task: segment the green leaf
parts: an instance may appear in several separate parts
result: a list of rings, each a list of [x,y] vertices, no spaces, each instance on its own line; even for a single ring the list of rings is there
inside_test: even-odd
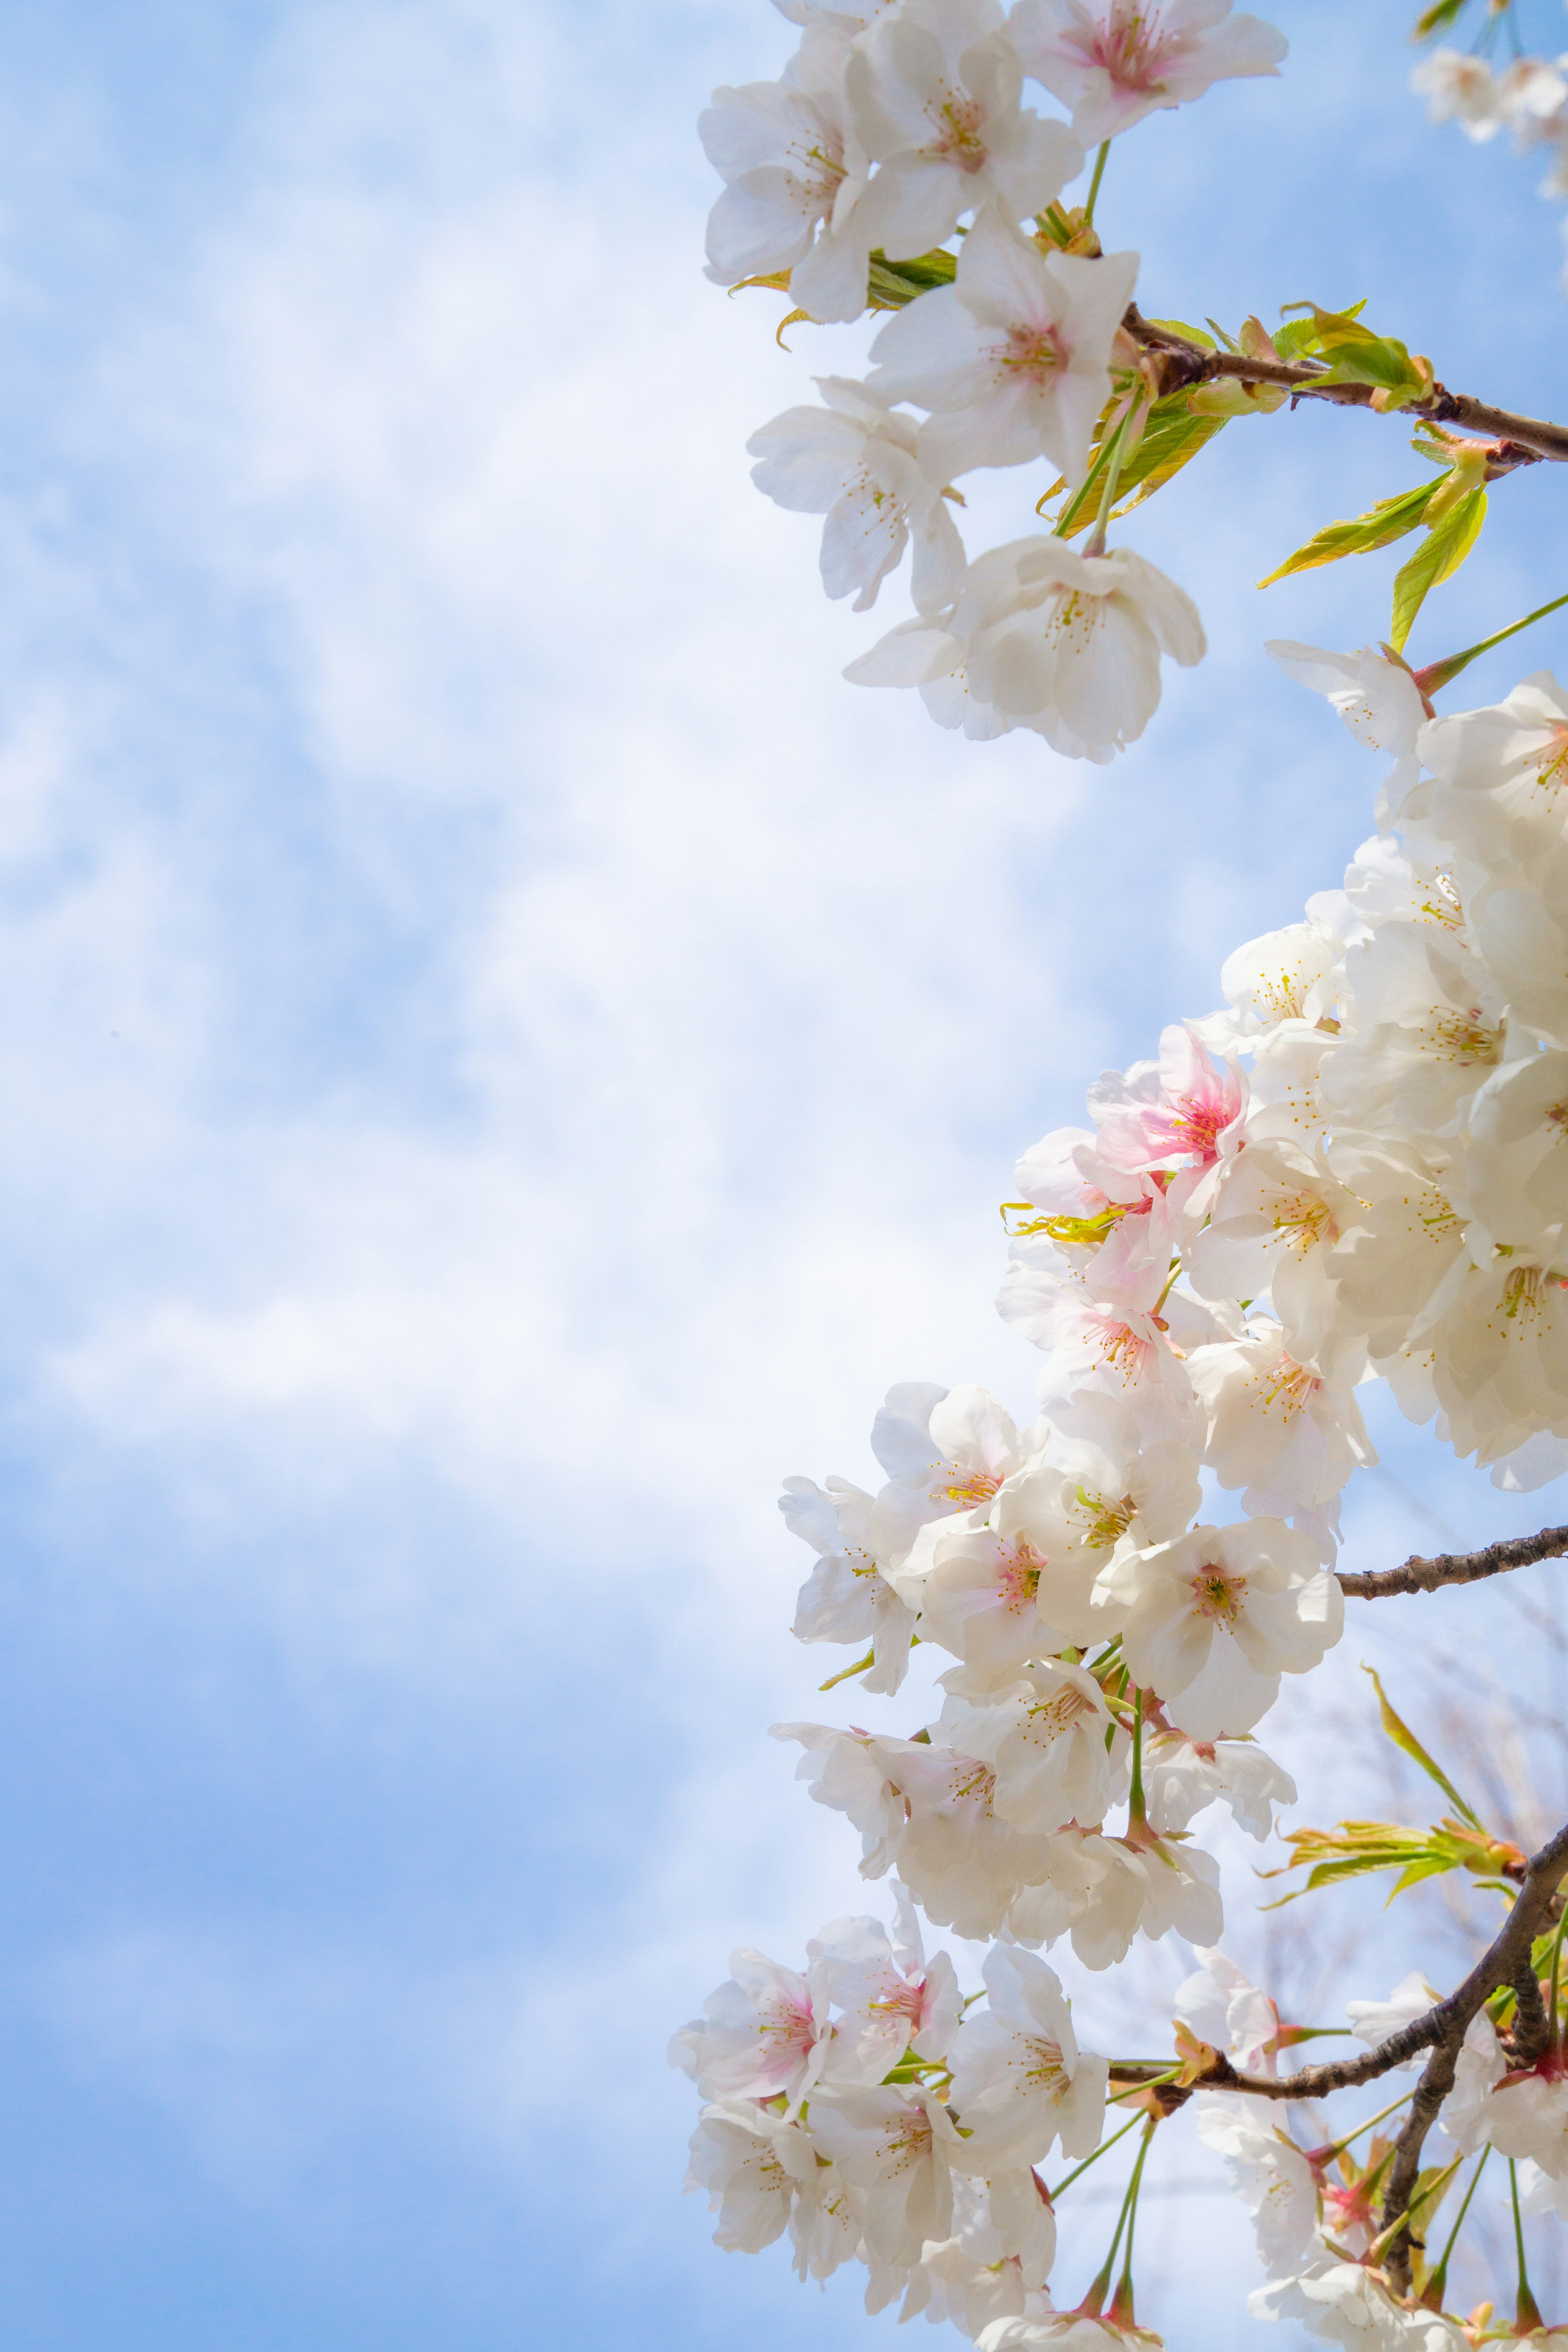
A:
[[[1275,331],[1272,339],[1283,360],[1292,362],[1315,353],[1319,348],[1317,326],[1312,315],[1289,320]],[[1354,321],[1366,306],[1364,298],[1334,316]],[[1299,306],[1310,311],[1313,306]]]
[[[1413,29],[1412,38],[1417,41],[1425,40],[1453,23],[1468,5],[1468,0],[1433,0],[1433,5],[1427,6],[1418,17]]]
[[[1479,536],[1488,511],[1486,488],[1478,486],[1460,498],[1429,530],[1426,539],[1395,576],[1390,643],[1396,651],[1402,650],[1428,590],[1450,578],[1466,559]],[[1473,1822],[1476,1817],[1460,1806]]]
[[[956,274],[956,257],[942,249],[895,264],[889,262],[879,249],[871,255],[868,272],[868,294],[872,308],[900,309],[930,289],[952,283]]]
[[[1216,347],[1212,335],[1184,321],[1173,319],[1154,319],[1147,322],[1154,327],[1180,337],[1203,349],[1213,350]]]
[[[1458,1793],[1447,1777],[1393,1708],[1386,1696],[1377,1672],[1363,1664],[1363,1670],[1369,1674],[1378,1696],[1383,1729],[1392,1741],[1412,1759],[1443,1791],[1463,1818],[1479,1831],[1483,1827],[1479,1817]]]
[[[1419,366],[1401,340],[1376,335],[1351,314],[1325,311],[1314,303],[1311,307],[1318,352],[1330,362],[1330,373],[1320,382],[1365,383],[1390,395],[1388,405],[1399,405],[1424,395],[1431,385],[1431,368]]]
[[[1292,573],[1325,565],[1354,553],[1371,551],[1389,544],[1415,529],[1423,520],[1426,506],[1441,485],[1431,481],[1381,501],[1358,519],[1333,522],[1326,526],[1258,584],[1262,589]]]

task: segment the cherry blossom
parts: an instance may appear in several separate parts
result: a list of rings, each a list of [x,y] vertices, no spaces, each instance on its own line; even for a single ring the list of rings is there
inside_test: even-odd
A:
[[[1104,1572],[1104,1581],[1128,1607],[1122,1650],[1136,1682],[1157,1691],[1173,1720],[1196,1739],[1247,1731],[1273,1702],[1280,1674],[1308,1672],[1341,1635],[1343,1603],[1337,1580],[1320,1568],[1311,1540],[1276,1520],[1261,1517],[1234,1527],[1200,1528],[1151,1550],[1131,1556]]]
[[[843,97],[830,88],[804,89],[778,82],[720,88],[698,123],[705,152],[728,184],[712,208],[708,229],[708,276],[720,284],[731,285],[747,277],[787,270],[795,300],[818,320],[852,320],[865,309],[868,256],[873,240],[863,220],[870,163],[854,134]]]
[[[830,1477],[826,1492],[804,1478],[790,1478],[779,1504],[788,1528],[819,1552],[817,1564],[801,1591],[792,1632],[804,1643],[858,1643],[871,1640],[874,1662],[861,1687],[891,1694],[900,1687],[907,1673],[915,1614],[895,1591],[869,1547],[873,1498],[845,1481]]]
[[[1483,58],[1440,47],[1411,73],[1411,88],[1426,98],[1430,121],[1439,123],[1455,120],[1473,142],[1490,140],[1501,124],[1494,76],[1489,63]]]
[[[942,723],[994,733],[1022,726],[1039,733],[1060,753],[1104,764],[1142,734],[1159,702],[1161,655],[1190,667],[1202,659],[1206,646],[1198,614],[1183,590],[1130,549],[1084,555],[1059,539],[1036,536],[989,551],[970,564],[963,588],[945,620],[903,625],[847,667],[846,677],[861,685],[944,688],[931,708]]]
[[[1008,215],[994,208],[983,214],[963,241],[953,287],[939,288],[895,316],[873,342],[870,388],[889,401],[907,401],[933,412],[920,431],[920,456],[932,481],[945,482],[973,467],[1021,465],[1046,454],[1071,485],[1087,473],[1092,428],[1110,396],[1110,352],[1137,278],[1137,256],[1121,253],[1091,259],[1041,248],[1019,234]]]
[[[934,610],[952,601],[964,572],[963,548],[948,506],[916,460],[916,426],[865,384],[837,376],[816,379],[826,406],[790,408],[750,436],[747,452],[759,459],[752,478],[777,504],[794,511],[825,514],[820,569],[830,598],[855,593],[857,612],[874,604],[880,584],[898,565],[913,537],[912,593],[919,608]]]
[[[895,260],[921,256],[950,236],[962,215],[995,202],[1012,222],[1045,209],[1083,166],[1083,148],[1066,126],[1019,106],[1023,72],[996,0],[905,0],[873,26],[849,58],[846,80],[855,127],[867,153],[881,164],[857,212],[870,244]]]
[[[1274,1806],[1293,1804],[1298,1795],[1295,1781],[1250,1738],[1197,1742],[1177,1729],[1162,1727],[1145,1730],[1142,1760],[1146,1810],[1151,1827],[1160,1835],[1186,1830],[1194,1817],[1213,1802],[1224,1801],[1239,1827],[1261,1842],[1272,1832]]]
[[[1173,1997],[1173,2014],[1201,2040],[1222,2051],[1235,2064],[1249,2073],[1277,2074],[1281,2020],[1271,1998],[1253,1985],[1237,1965],[1217,1948],[1198,1949],[1199,1969],[1182,1982]]]
[[[1305,2155],[1268,2124],[1235,2103],[1206,2097],[1197,2104],[1196,2132],[1204,2144],[1225,2159],[1231,2182],[1252,2217],[1260,2257],[1272,2275],[1294,2267],[1311,2244],[1317,2222],[1317,2188]]]
[[[1123,132],[1155,109],[1173,107],[1198,98],[1217,79],[1275,74],[1288,49],[1283,36],[1258,17],[1230,15],[1230,0],[1018,0],[1011,27],[1026,70],[1073,110],[1074,130],[1088,146]]]
[[[813,2134],[754,2102],[729,2101],[706,2107],[692,2137],[688,2189],[705,2188],[721,2220],[714,2242],[726,2251],[758,2252],[789,2230],[796,2250],[796,2267],[802,2276],[824,2277],[855,2252],[861,2234],[858,2217],[851,2213],[841,2177],[824,2173]]]
[[[825,1986],[784,1968],[759,1952],[745,1948],[731,1956],[731,1977],[707,2000],[703,2019],[686,2026],[670,2043],[670,2060],[688,2073],[705,2099],[719,2100],[788,2094],[792,2111],[806,2097],[824,2063],[829,2030]]]
[[[892,1944],[879,1920],[860,1916],[830,1922],[808,1948],[808,1956],[829,1999],[840,2011],[820,2079],[832,2089],[844,2083],[876,2084],[911,2050],[921,2058],[943,2059],[963,2008],[952,1962],[944,1952],[925,1962],[918,1921],[905,1888],[894,1882],[899,1943]]]
[[[947,1695],[941,1719],[941,1737],[960,1751],[989,1763],[995,1775],[991,1801],[997,1817],[1026,1832],[1048,1834],[1073,1822],[1088,1826],[1101,1822],[1115,1795],[1124,1793],[1127,1737],[1114,1727],[1099,1685],[1086,1670],[1059,1659],[1033,1662],[1015,1680],[996,1688],[977,1688],[962,1668],[942,1676]]]
[[[952,2160],[965,2170],[988,2172],[1011,2164],[1029,2165],[1042,2160],[1058,2142],[1066,2157],[1085,2157],[1099,2144],[1109,2074],[1107,2061],[1079,2052],[1060,1980],[1046,1962],[1025,1951],[996,1945],[982,1969],[989,1998],[986,2009],[968,2014],[959,2030],[952,2056],[952,2101],[967,2137]]]

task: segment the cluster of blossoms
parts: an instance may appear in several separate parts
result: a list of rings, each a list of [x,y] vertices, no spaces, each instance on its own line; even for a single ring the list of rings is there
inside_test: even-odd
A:
[[[1219,1864],[1193,1829],[1216,1805],[1260,1842],[1297,1789],[1255,1736],[1287,1676],[1311,1675],[1341,1636],[1340,1504],[1352,1470],[1375,1461],[1356,1392],[1382,1379],[1405,1413],[1517,1493],[1568,1471],[1568,697],[1542,672],[1493,707],[1437,717],[1431,698],[1482,646],[1415,672],[1390,646],[1345,655],[1281,641],[1273,656],[1392,763],[1343,885],[1223,963],[1220,1010],[1166,1027],[1156,1055],[1089,1087],[1087,1124],[1049,1134],[1018,1163],[1000,1313],[1044,1354],[1031,1423],[979,1387],[895,1386],[872,1424],[879,1485],[790,1478],[780,1508],[816,1559],[797,1601],[795,1636],[864,1650],[826,1682],[899,1698],[916,1643],[942,1667],[906,1734],[805,1721],[777,1726],[814,1797],[859,1832],[862,1877],[891,1885],[896,1926],[849,1916],[825,1927],[795,1971],[749,1949],[671,2050],[705,2102],[691,2152],[725,2247],[754,2251],[787,2235],[803,2278],[864,2264],[868,2308],[951,2322],[988,2352],[1114,2352],[1109,2339],[1155,2343],[1132,2313],[1131,2221],[1156,2126],[1187,2105],[1254,2217],[1265,2278],[1251,2309],[1361,2352],[1444,2352],[1542,2331],[1521,2270],[1516,2329],[1444,2315],[1447,2269],[1424,2235],[1465,2159],[1502,2156],[1520,2212],[1568,2211],[1568,2065],[1560,1983],[1568,1830],[1533,1860],[1490,1833],[1383,1702],[1397,1735],[1458,1810],[1426,1837],[1373,1822],[1290,1834],[1338,1871],[1468,1869],[1508,1901],[1512,1926],[1447,2004],[1417,1970],[1385,1999],[1346,2005],[1363,2059],[1280,2077],[1280,2053],[1325,2029],[1293,2026],[1224,1953]],[[1284,43],[1222,0],[908,0],[859,8],[777,0],[802,37],[782,80],[717,92],[702,136],[727,184],[710,227],[710,274],[786,286],[803,315],[826,321],[888,309],[865,379],[837,377],[752,437],[758,482],[783,505],[824,515],[824,582],[864,608],[910,549],[914,614],[848,671],[862,683],[917,687],[937,719],[984,739],[1022,725],[1069,755],[1104,761],[1142,731],[1158,702],[1161,656],[1197,661],[1203,631],[1184,592],[1104,532],[1152,415],[1152,487],[1220,422],[1318,382],[1441,420],[1459,413],[1426,361],[1332,313],[1281,350],[1250,320],[1234,364],[1167,380],[1130,331],[1137,257],[1100,252],[1091,212],[1110,140],[1226,77],[1272,72]],[[1049,1949],[1099,1972],[1173,1932],[1201,1961],[1175,1995],[1171,2066],[1083,2053]],[[1474,541],[1489,475],[1547,451],[1439,435],[1454,479],[1331,530],[1374,547],[1426,520],[1415,600]],[[965,471],[1039,458],[1060,474],[1056,529],[967,560],[951,509]],[[1104,2152],[1142,2129],[1109,2255],[1078,2305],[1054,2300],[1059,2197]],[[1247,2101],[1313,2096],[1393,2071],[1431,2049],[1424,2083],[1343,2138],[1302,2146]],[[988,1952],[968,1998],[946,1952],[927,1959],[916,1915]],[[1547,122],[1546,83],[1516,74],[1510,102]],[[1026,77],[1072,110],[1069,124],[1022,105]],[[1435,2116],[1453,2158],[1416,2171]],[[1099,146],[1087,204],[1058,201]],[[1355,2146],[1414,2100],[1400,2138]]]
[[[1510,0],[1487,7],[1478,42],[1468,52],[1441,46],[1412,73],[1412,88],[1426,99],[1432,121],[1456,122],[1469,139],[1480,144],[1506,131],[1521,152],[1545,148],[1549,164],[1539,193],[1549,200],[1568,200],[1568,54],[1551,58],[1525,54],[1518,39]],[[1511,56],[1500,70],[1492,53],[1504,26],[1513,37]]]
[[[1045,1350],[1038,1420],[1024,1429],[982,1388],[895,1387],[871,1430],[883,1486],[790,1479],[780,1507],[816,1555],[794,1624],[802,1641],[870,1645],[854,1668],[871,1692],[898,1694],[916,1640],[948,1656],[939,1715],[904,1738],[811,1723],[779,1725],[816,1801],[847,1815],[861,1837],[865,1877],[897,1874],[900,1942],[862,1918],[826,1928],[799,1977],[750,1954],[679,2047],[708,2100],[693,2168],[721,2201],[721,2243],[753,2246],[789,2229],[805,2273],[867,2261],[872,2309],[900,2297],[997,2347],[1057,2340],[1046,2291],[1056,2230],[1034,2168],[1059,2139],[1068,2158],[1099,2146],[1107,2065],[1078,2053],[1058,1979],[1032,1948],[1064,1941],[1094,1971],[1173,1930],[1211,1955],[1224,1931],[1217,1865],[1189,1829],[1216,1801],[1259,1840],[1296,1788],[1252,1736],[1287,1675],[1310,1673],[1342,1632],[1337,1509],[1352,1469],[1373,1459],[1355,1391],[1383,1377],[1405,1412],[1516,1488],[1542,1483],[1568,1458],[1568,698],[1543,673],[1491,708],[1435,719],[1400,662],[1278,644],[1274,654],[1394,761],[1378,799],[1383,825],[1300,923],[1247,944],[1225,962],[1223,1010],[1166,1030],[1159,1056],[1090,1088],[1090,1126],[1052,1133],[1020,1162],[1003,1315]],[[1273,2279],[1255,2307],[1353,2342],[1344,2298],[1380,2341],[1440,2325],[1404,2310],[1367,2252],[1373,2207],[1323,2224],[1321,2200],[1355,2197],[1318,2163],[1211,2095],[1199,2130],[1237,2166]],[[1568,2201],[1568,2073],[1553,2047],[1532,2071],[1512,2074],[1485,2014],[1470,2027],[1445,2125],[1462,2149],[1489,2143],[1539,2168],[1530,2193]],[[1221,1969],[1177,2011],[1194,2032],[1260,2062],[1282,2045],[1272,2006]],[[993,1939],[981,2014],[962,2013],[949,1961],[922,1959],[910,1903],[963,1938]],[[1362,2004],[1383,2035],[1430,1999],[1408,1984],[1391,2004]],[[1222,1525],[1201,1520],[1203,1470],[1239,1514]],[[1228,1981],[1226,2034],[1208,2014]]]
[[[803,317],[853,321],[869,307],[896,312],[873,341],[867,377],[818,379],[823,406],[790,408],[752,437],[757,483],[783,507],[826,516],[820,563],[827,593],[866,609],[910,547],[913,615],[846,672],[864,686],[917,687],[938,722],[983,739],[1026,727],[1068,755],[1105,761],[1142,732],[1159,700],[1161,656],[1192,666],[1205,651],[1200,619],[1186,594],[1134,551],[1106,548],[1102,524],[1149,409],[1136,351],[1121,327],[1138,275],[1135,253],[1101,254],[1089,206],[1069,214],[1058,200],[1099,149],[1152,111],[1198,96],[1218,79],[1273,73],[1287,45],[1267,24],[1229,14],[1229,0],[1019,0],[1009,16],[996,0],[894,0],[845,10],[809,0],[777,0],[803,32],[782,79],[718,90],[700,126],[708,154],[727,183],[709,224],[709,273],[721,283],[785,283]],[[1020,539],[968,562],[952,511],[954,481],[977,467],[1013,467],[1045,457],[1071,496],[1054,532]],[[1103,513],[1085,551],[1069,544],[1093,451],[1104,479]],[[1071,110],[1070,124],[1022,104],[1026,77]]]

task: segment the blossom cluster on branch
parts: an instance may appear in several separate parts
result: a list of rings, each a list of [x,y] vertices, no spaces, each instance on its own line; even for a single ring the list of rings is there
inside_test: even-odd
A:
[[[1541,671],[1495,706],[1438,716],[1433,698],[1481,647],[1413,670],[1399,650],[1420,603],[1474,544],[1489,481],[1552,448],[1448,435],[1432,364],[1343,314],[1316,310],[1273,339],[1249,320],[1223,374],[1214,341],[1131,309],[1137,257],[1100,253],[1091,211],[1111,137],[1224,78],[1272,72],[1284,43],[1222,0],[894,0],[865,11],[779,0],[802,38],[783,80],[718,92],[703,136],[727,183],[710,231],[712,275],[784,286],[808,319],[889,310],[866,379],[822,378],[823,406],[789,410],[752,438],[759,484],[784,505],[825,514],[824,581],[865,606],[910,549],[915,614],[848,674],[921,688],[936,717],[982,738],[1021,724],[1066,754],[1106,760],[1153,714],[1162,655],[1195,662],[1203,631],[1184,591],[1104,533],[1120,498],[1152,495],[1233,416],[1278,409],[1304,362],[1312,391],[1415,412],[1439,480],[1319,534],[1282,572],[1426,532],[1395,583],[1394,643],[1346,654],[1277,640],[1272,656],[1384,759],[1371,835],[1298,922],[1235,949],[1220,970],[1221,1007],[1167,1026],[1154,1055],[1089,1087],[1086,1124],[1047,1135],[1017,1165],[1000,1313],[1042,1352],[1036,1420],[1022,1428],[986,1390],[908,1381],[889,1392],[870,1432],[880,1486],[790,1478],[780,1508],[816,1556],[794,1620],[799,1640],[864,1649],[825,1683],[898,1697],[916,1644],[942,1660],[935,1699],[901,1736],[820,1721],[777,1725],[813,1797],[859,1833],[862,1877],[889,1884],[895,1925],[856,1915],[825,1926],[797,1970],[749,1949],[671,2049],[703,2098],[690,2174],[719,2210],[718,2243],[754,2251],[787,2234],[803,2278],[864,2264],[868,2307],[951,2322],[990,2352],[1136,2338],[1131,2252],[1144,2161],[1160,2124],[1189,2105],[1255,2217],[1266,2280],[1251,2307],[1350,2347],[1441,2348],[1541,2327],[1523,2270],[1523,2214],[1568,2208],[1568,2075],[1560,1967],[1568,1832],[1533,1858],[1477,1813],[1377,1689],[1384,1729],[1440,1788],[1451,1810],[1426,1830],[1364,1821],[1289,1832],[1304,1891],[1369,1873],[1463,1873],[1506,1916],[1471,1975],[1444,1997],[1415,1970],[1385,2000],[1346,2004],[1362,2056],[1281,2077],[1280,2053],[1309,2037],[1224,1954],[1219,1864],[1194,1829],[1217,1805],[1261,1842],[1297,1787],[1255,1737],[1287,1677],[1312,1675],[1342,1633],[1339,1508],[1352,1472],[1375,1461],[1356,1392],[1382,1379],[1405,1413],[1517,1493],[1568,1470],[1568,696]],[[1048,1949],[1097,1972],[1173,1933],[1201,1959],[1175,1999],[1169,2063],[1084,2052]],[[1447,2263],[1428,2234],[1467,2158],[1476,2159],[1455,2235],[1490,2150],[1505,2158],[1521,2230],[1515,2330],[1444,2315]],[[952,515],[953,476],[1044,457],[1059,471],[1057,528],[968,560]],[[1092,2251],[1056,2210],[1081,2172],[1140,2132],[1111,2247],[1079,2305],[1065,2309],[1051,2283]],[[1243,2101],[1317,2098],[1415,2062],[1421,2080],[1350,2135],[1304,2145]],[[928,1958],[917,1916],[989,1949],[967,1996],[948,1953]],[[1022,106],[1026,74],[1073,110],[1069,125]],[[1100,142],[1089,202],[1069,211],[1058,199]],[[1508,1567],[1489,1556],[1428,1582]],[[1434,2127],[1455,2152],[1422,2168]]]
[[[1520,152],[1547,151],[1548,167],[1538,192],[1548,200],[1568,200],[1568,53],[1550,58],[1527,53],[1521,38],[1515,0],[1479,0],[1475,37],[1464,51],[1443,43],[1412,72],[1412,88],[1426,99],[1429,116],[1436,123],[1454,121],[1472,142],[1482,144],[1506,131]],[[1454,27],[1470,13],[1473,0],[1434,0],[1416,21],[1416,38],[1427,38]]]

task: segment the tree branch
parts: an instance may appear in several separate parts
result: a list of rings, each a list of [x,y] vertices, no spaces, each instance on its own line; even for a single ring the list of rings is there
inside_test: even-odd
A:
[[[1310,2065],[1276,2081],[1268,2074],[1237,2074],[1227,2060],[1200,2080],[1203,2091],[1250,2091],[1254,2098],[1322,2098],[1326,2091],[1346,2091],[1354,2083],[1372,2082],[1426,2049],[1447,2049],[1457,2055],[1472,2018],[1500,1985],[1511,1985],[1531,1964],[1531,1947],[1555,1916],[1556,1890],[1568,1869],[1568,1828],[1562,1828],[1527,1864],[1519,1895],[1498,1934],[1458,1990],[1361,2058],[1343,2058],[1331,2065]],[[1453,2081],[1452,2069],[1424,2123],[1415,2111],[1405,2133],[1421,2122],[1414,2141],[1415,2155]],[[1391,2180],[1383,2211],[1385,2225],[1405,2211],[1405,2204],[1392,2204],[1395,2180]],[[1431,2064],[1421,2077],[1424,2089],[1435,2071]]]
[[[1447,1585],[1464,1584],[1568,1552],[1568,1527],[1556,1527],[1530,1537],[1503,1540],[1469,1555],[1441,1555],[1430,1559],[1415,1555],[1399,1568],[1378,1572],[1340,1574],[1342,1591],[1349,1597],[1373,1598],[1432,1591]]]
[[[1221,351],[1209,351],[1143,319],[1134,304],[1123,316],[1123,329],[1138,344],[1160,358],[1161,396],[1224,377],[1279,387],[1300,397],[1312,397],[1342,405],[1371,406],[1374,389],[1371,384],[1319,382],[1328,371],[1321,362],[1274,362]],[[1456,425],[1496,439],[1500,446],[1489,462],[1489,475],[1499,475],[1542,459],[1568,462],[1568,427],[1509,412],[1435,383],[1427,396],[1402,406],[1400,415]]]

